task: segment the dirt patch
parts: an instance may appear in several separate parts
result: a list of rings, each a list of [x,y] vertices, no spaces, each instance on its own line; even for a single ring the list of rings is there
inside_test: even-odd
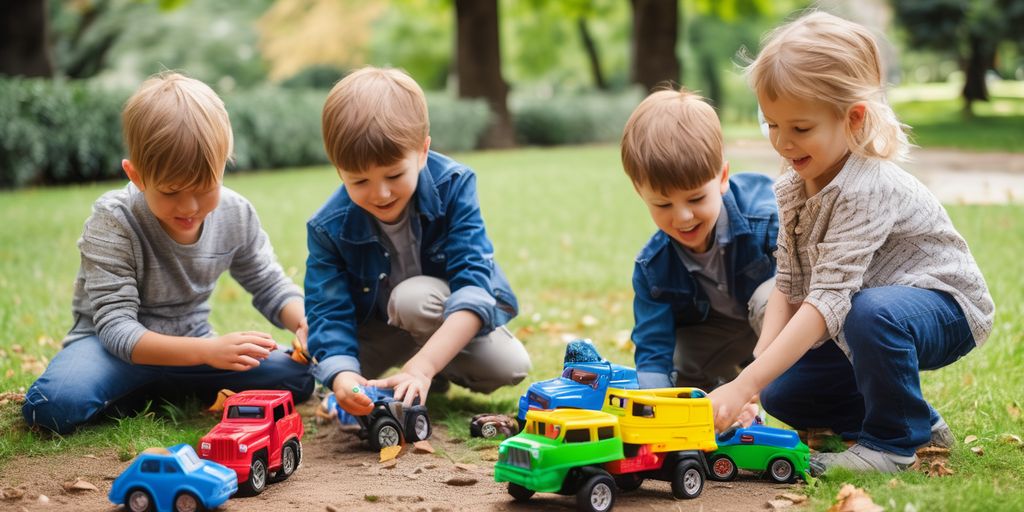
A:
[[[460,439],[451,438],[443,426],[436,426],[431,443],[437,453],[417,453],[408,445],[391,468],[378,463],[378,454],[369,451],[353,433],[343,432],[334,425],[326,425],[304,437],[302,465],[289,480],[271,485],[258,497],[232,498],[219,510],[280,512],[285,510],[326,511],[398,510],[407,511],[475,511],[575,510],[574,498],[548,494],[538,494],[527,504],[514,504],[503,485],[493,481],[493,462],[496,458],[496,447],[472,450]],[[90,454],[66,454],[43,457],[18,457],[6,463],[0,473],[0,487],[24,491],[18,499],[0,499],[0,510],[59,510],[76,511],[117,510],[106,498],[113,481],[130,462],[120,462],[113,451]],[[783,486],[756,479],[741,479],[730,483],[708,482],[701,496],[693,501],[674,501],[668,482],[647,482],[636,492],[619,494],[616,510],[676,510],[731,511],[764,510],[767,502],[782,492],[793,492],[790,486]],[[95,485],[99,491],[66,491],[63,484],[80,478]],[[299,408],[307,418],[313,417],[311,406],[305,405]]]

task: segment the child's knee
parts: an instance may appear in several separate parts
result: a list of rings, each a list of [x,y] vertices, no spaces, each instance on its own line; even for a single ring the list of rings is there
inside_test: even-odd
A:
[[[399,283],[392,291],[387,305],[389,324],[417,335],[423,335],[435,331],[443,321],[444,303],[450,295],[450,290],[448,284],[437,278],[422,275],[409,278]]]
[[[26,395],[22,410],[23,416],[27,424],[31,427],[39,427],[63,435],[71,433],[77,425],[73,418],[69,417],[60,403],[53,401],[39,388],[33,385]]]

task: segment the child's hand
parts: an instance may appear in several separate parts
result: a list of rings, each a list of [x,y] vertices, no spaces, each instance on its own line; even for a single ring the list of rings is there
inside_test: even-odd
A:
[[[708,396],[711,401],[714,412],[715,428],[717,432],[722,432],[728,429],[738,420],[746,420],[745,426],[749,425],[757,411],[756,406],[752,401],[756,393],[747,392],[737,381],[732,381],[713,390]]]
[[[203,345],[203,361],[208,365],[220,369],[239,371],[244,371],[259,366],[260,362],[270,356],[270,352],[277,349],[277,344],[268,333],[253,331],[229,333],[214,339]]]
[[[387,378],[369,381],[369,385],[384,388],[393,388],[395,398],[402,400],[406,407],[412,406],[414,401],[418,396],[421,404],[425,404],[433,375],[420,369],[414,364],[406,364],[400,373]]]
[[[363,416],[369,414],[373,409],[373,401],[360,389],[367,385],[368,381],[360,375],[351,371],[343,371],[336,376],[332,384],[333,389],[338,405],[343,409],[353,415],[358,416]]]

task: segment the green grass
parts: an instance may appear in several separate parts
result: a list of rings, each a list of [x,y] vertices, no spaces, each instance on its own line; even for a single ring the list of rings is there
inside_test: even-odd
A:
[[[617,148],[607,146],[474,153],[456,156],[479,172],[479,196],[491,239],[521,303],[521,314],[510,326],[524,341],[536,365],[527,382],[486,397],[455,389],[446,397],[432,397],[429,404],[435,420],[466,436],[466,419],[476,411],[510,411],[529,381],[550,378],[560,371],[565,340],[577,336],[593,338],[605,356],[623,365],[632,363],[628,332],[632,325],[630,280],[633,256],[655,228],[619,166]],[[1024,436],[1024,419],[1011,411],[1024,405],[1024,377],[1019,369],[1024,362],[1024,279],[1018,258],[1024,251],[1024,208],[1018,206],[949,207],[950,213],[969,243],[989,283],[997,305],[996,327],[988,344],[952,367],[923,375],[925,393],[961,437],[977,435],[986,452],[980,458],[961,445],[954,449],[949,464],[957,474],[940,480],[911,472],[895,477],[899,485],[890,488],[891,476],[843,475],[825,480],[810,490],[814,509],[825,509],[843,481],[865,487],[888,510],[904,510],[910,503],[918,510],[998,510],[1023,509],[1024,449],[997,441],[1002,433]],[[25,390],[54,354],[70,322],[68,305],[79,258],[74,245],[94,198],[117,183],[91,186],[0,193],[0,304],[0,391]],[[199,412],[198,403],[173,408],[154,402],[148,414],[87,427],[63,439],[26,431],[17,405],[0,405],[0,465],[18,456],[114,450],[126,459],[146,446],[196,441],[215,421]],[[335,174],[324,167],[291,171],[228,176],[226,184],[253,200],[287,273],[301,283],[305,254],[304,221],[338,184]],[[212,322],[218,331],[271,328],[251,307],[247,293],[226,277],[214,293]],[[285,331],[272,331],[281,343],[292,339]]]
[[[896,89],[889,94],[899,118],[912,128],[911,135],[912,141],[921,147],[934,148],[942,147],[970,150],[1024,152],[1024,82],[1003,81],[990,84],[990,100],[986,102],[975,102],[972,117],[966,117],[963,112],[963,103],[960,97],[960,84],[949,83],[908,86]]]

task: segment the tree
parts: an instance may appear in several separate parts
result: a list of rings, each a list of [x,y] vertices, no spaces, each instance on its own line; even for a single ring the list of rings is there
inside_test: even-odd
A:
[[[507,101],[509,87],[502,77],[499,41],[497,0],[455,0],[456,22],[456,67],[459,98],[482,98],[486,100],[493,115],[492,122],[481,142],[481,146],[487,148],[512,147],[515,143],[515,136]]]
[[[666,81],[676,82],[680,79],[681,65],[676,53],[679,22],[678,0],[632,0],[633,16],[633,30],[631,50],[631,81],[641,84],[648,90],[655,88],[658,84]]]
[[[3,13],[0,17],[0,75],[36,77],[49,77],[53,75],[53,64],[49,54],[48,27],[48,10],[46,0],[0,0],[0,9]]]
[[[909,42],[913,45],[951,53],[956,56],[965,75],[965,82],[962,92],[965,114],[971,115],[973,102],[989,100],[985,78],[988,71],[993,68],[997,46],[1004,40],[1020,39],[1020,23],[1024,15],[1024,0],[891,0],[898,20],[906,30]]]

